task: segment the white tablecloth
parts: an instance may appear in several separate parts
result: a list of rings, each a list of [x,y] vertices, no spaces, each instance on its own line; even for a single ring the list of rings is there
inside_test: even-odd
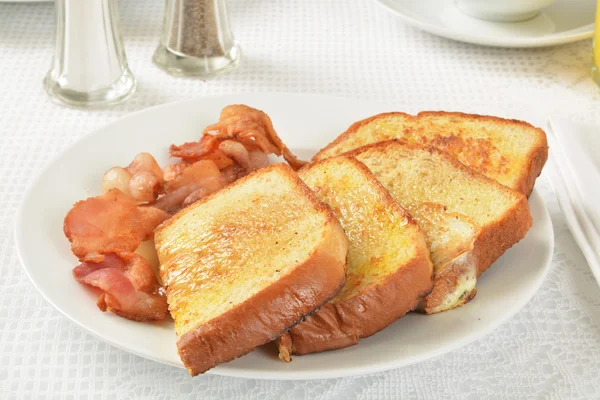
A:
[[[28,184],[50,159],[68,145],[94,129],[131,112],[157,104],[211,94],[260,91],[325,93],[392,103],[405,110],[434,109],[482,110],[493,106],[517,112],[524,107],[534,108],[542,116],[560,112],[570,118],[600,124],[600,91],[587,76],[591,44],[590,40],[549,49],[515,50],[478,47],[442,39],[407,26],[368,0],[230,1],[233,28],[245,55],[239,71],[209,81],[174,79],[150,64],[161,27],[163,0],[121,0],[121,18],[129,63],[140,84],[136,96],[125,104],[105,111],[81,111],[57,106],[49,100],[40,84],[52,57],[53,4],[0,4],[0,351],[0,398],[204,398],[344,399],[405,398],[577,398],[600,397],[600,290],[568,230],[552,195],[542,180],[537,184],[550,208],[557,240],[552,269],[538,294],[520,313],[487,337],[452,353],[413,366],[374,375],[331,380],[293,382],[237,379],[215,376],[189,377],[186,371],[139,358],[97,340],[54,310],[33,288],[18,260],[13,239],[13,219]],[[48,265],[59,273],[62,266]]]

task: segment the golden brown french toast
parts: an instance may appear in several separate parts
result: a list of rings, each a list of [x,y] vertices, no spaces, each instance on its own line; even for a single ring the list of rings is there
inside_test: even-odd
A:
[[[160,274],[165,285],[169,309],[175,323],[178,352],[185,366],[192,375],[200,374],[220,363],[226,362],[250,352],[256,347],[273,340],[339,292],[345,281],[345,266],[348,247],[347,237],[331,209],[317,198],[290,167],[280,164],[262,169],[191,205],[162,224],[154,234],[160,265]]]
[[[419,308],[429,314],[444,311],[466,303],[476,295],[476,279],[507,249],[524,237],[532,223],[527,200],[524,195],[478,173],[462,164],[448,154],[436,148],[410,145],[400,141],[392,140],[365,146],[349,153],[367,166],[375,176],[390,193],[415,219],[425,234],[431,253],[435,274],[433,291],[423,301]]]
[[[349,239],[349,246],[346,284],[340,293],[316,312],[297,325],[291,328],[287,336],[279,340],[280,358],[287,360],[290,354],[304,354],[347,347],[358,343],[359,339],[373,335],[416,307],[419,301],[432,290],[433,268],[424,236],[414,219],[399,205],[363,164],[353,158],[341,156],[314,163],[300,170],[299,176],[315,193],[319,198],[330,206],[339,220]]]
[[[453,112],[422,112],[416,115],[411,115],[399,112],[391,112],[377,115],[355,123],[335,140],[319,152],[312,160],[318,160],[344,153],[365,145],[391,139],[400,139],[410,144],[429,145],[436,147],[448,153],[476,171],[528,196],[547,159],[548,153],[547,139],[544,131],[525,122],[494,117]]]

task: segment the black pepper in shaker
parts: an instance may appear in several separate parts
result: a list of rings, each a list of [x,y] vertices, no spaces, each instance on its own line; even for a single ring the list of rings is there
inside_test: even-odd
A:
[[[167,0],[161,41],[153,56],[153,61],[158,67],[175,76],[192,76],[209,77],[236,67],[240,57],[240,50],[236,43],[230,28],[228,15],[225,0]]]

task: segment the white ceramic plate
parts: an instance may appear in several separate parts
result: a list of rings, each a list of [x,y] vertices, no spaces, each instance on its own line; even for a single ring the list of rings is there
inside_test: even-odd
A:
[[[219,112],[225,105],[243,103],[265,110],[271,117],[278,132],[291,149],[301,156],[309,157],[355,121],[394,108],[372,103],[317,95],[249,94],[202,98],[197,100],[159,106],[130,115],[88,135],[72,146],[49,165],[28,190],[17,218],[16,239],[21,260],[35,286],[63,314],[97,337],[129,352],[166,364],[182,366],[176,351],[174,330],[170,323],[150,324],[132,322],[98,310],[95,304],[96,296],[72,278],[71,271],[77,262],[62,231],[63,218],[74,202],[99,193],[102,174],[111,166],[128,164],[139,151],[150,151],[162,164],[167,161],[168,145],[198,139],[203,128],[218,119]],[[537,291],[549,268],[553,246],[553,233],[550,219],[541,197],[534,191],[530,199],[534,224],[526,238],[507,252],[478,282],[478,296],[464,307],[434,316],[411,314],[356,346],[338,351],[298,357],[290,364],[279,362],[273,348],[265,346],[241,358],[213,369],[208,373],[250,378],[291,379],[329,378],[370,373],[412,364],[455,349],[482,337],[504,322],[524,306]]]
[[[509,23],[489,22],[473,18],[460,12],[453,1],[425,0],[374,0],[378,3],[396,15],[409,24],[431,33],[444,37],[464,42],[483,45],[503,47],[538,47],[549,46],[567,43],[591,37],[594,29],[595,5],[595,0],[559,0],[536,17],[527,21]]]

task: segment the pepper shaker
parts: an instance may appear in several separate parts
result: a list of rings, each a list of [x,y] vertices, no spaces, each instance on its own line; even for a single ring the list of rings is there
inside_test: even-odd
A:
[[[135,80],[128,66],[119,27],[117,4],[116,0],[55,0],[55,49],[51,68],[44,80],[44,87],[50,96],[70,105],[88,107],[107,105],[121,102],[134,92],[136,84]]]
[[[166,0],[166,4],[162,36],[160,43],[153,56],[153,61],[158,67],[175,76],[192,76],[209,77],[235,68],[239,64],[240,52],[230,28],[228,14],[225,0]]]

